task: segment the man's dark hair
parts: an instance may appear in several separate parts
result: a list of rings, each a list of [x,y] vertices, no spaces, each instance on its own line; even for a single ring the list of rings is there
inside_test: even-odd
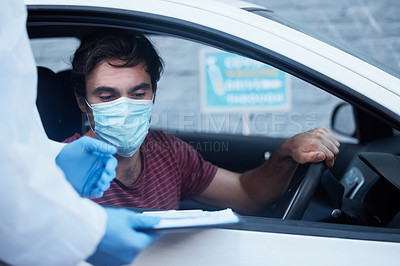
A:
[[[79,47],[75,53],[72,62],[72,79],[74,91],[81,96],[86,97],[86,80],[89,74],[101,63],[116,59],[126,63],[115,65],[109,64],[115,67],[134,67],[144,61],[147,66],[147,71],[150,76],[153,88],[153,91],[158,81],[163,70],[163,62],[150,41],[144,35],[125,30],[99,30],[87,35],[83,38]]]

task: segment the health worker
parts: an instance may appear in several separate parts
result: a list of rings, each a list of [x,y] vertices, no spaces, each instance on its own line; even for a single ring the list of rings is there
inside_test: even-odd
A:
[[[4,0],[0,12],[0,84],[1,88],[0,107],[0,228],[0,262],[12,265],[75,265],[84,260],[95,265],[118,265],[130,263],[141,250],[153,242],[157,237],[134,230],[140,228],[150,228],[159,222],[159,218],[142,216],[122,208],[103,208],[90,200],[81,197],[100,197],[115,176],[116,160],[112,155],[117,152],[116,148],[99,140],[88,138],[63,146],[52,142],[48,139],[41,123],[35,103],[36,97],[37,73],[26,30],[26,8],[22,0]]]

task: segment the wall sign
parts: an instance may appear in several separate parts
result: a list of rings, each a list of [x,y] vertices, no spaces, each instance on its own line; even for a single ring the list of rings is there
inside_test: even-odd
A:
[[[267,111],[287,111],[290,107],[290,82],[289,75],[282,71],[265,64],[240,56],[222,51],[206,49],[201,51],[200,56],[200,83],[202,95],[201,103],[203,112],[216,112],[233,111],[244,112]]]

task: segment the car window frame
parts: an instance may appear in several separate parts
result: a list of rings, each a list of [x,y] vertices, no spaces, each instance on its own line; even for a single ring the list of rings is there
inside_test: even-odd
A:
[[[58,21],[57,17],[52,17],[50,13],[46,11],[46,7],[36,6],[29,6],[28,28],[33,36],[41,36],[34,30],[35,26],[46,27],[47,22],[51,33],[51,24],[55,22],[67,28],[72,26],[83,28],[87,26],[94,27],[99,27],[110,24],[114,27],[132,29],[151,34],[165,34],[207,44],[223,50],[239,54],[273,66],[301,79],[375,115],[385,117],[394,125],[398,126],[398,116],[391,111],[375,103],[364,96],[337,82],[315,70],[306,67],[288,58],[279,55],[263,47],[250,43],[245,40],[208,28],[170,18],[154,15],[149,16],[140,12],[121,10],[111,10],[104,8],[92,7],[79,8],[75,6],[65,6],[54,8],[63,14],[65,21]],[[364,232],[361,237],[354,232],[354,239],[389,241],[400,242],[400,229],[357,226],[328,224],[316,223],[325,229],[338,228],[350,228],[349,232],[358,231]],[[301,224],[309,228],[305,233],[309,235],[312,231],[313,223],[304,221],[288,221],[287,223]],[[331,230],[329,234],[321,229],[321,236],[333,236]],[[343,238],[351,238],[351,234],[342,233]],[[377,235],[372,239],[368,237],[369,233]],[[286,225],[278,224],[275,226],[284,228]],[[74,28],[72,27],[70,35],[74,35]],[[173,27],[180,24],[179,28]],[[268,53],[268,57],[263,56]],[[230,40],[229,44],[226,39]]]

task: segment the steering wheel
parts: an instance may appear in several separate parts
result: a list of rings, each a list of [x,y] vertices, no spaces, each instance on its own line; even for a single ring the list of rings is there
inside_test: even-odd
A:
[[[305,211],[311,199],[314,194],[319,183],[321,179],[322,175],[326,168],[325,162],[319,162],[321,163],[310,164],[310,165],[303,179],[290,189],[288,191],[280,202],[275,213],[275,217],[283,219],[287,219],[300,220],[304,214]]]

